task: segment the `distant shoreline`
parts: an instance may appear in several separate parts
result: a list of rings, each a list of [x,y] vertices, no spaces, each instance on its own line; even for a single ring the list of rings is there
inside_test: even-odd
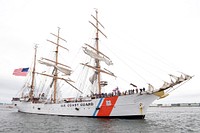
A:
[[[200,103],[172,103],[170,104],[151,104],[150,107],[200,107]]]

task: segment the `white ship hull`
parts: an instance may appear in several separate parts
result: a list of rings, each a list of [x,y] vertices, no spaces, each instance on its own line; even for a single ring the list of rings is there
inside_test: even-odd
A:
[[[145,116],[147,109],[151,103],[155,100],[159,98],[159,97],[153,94],[149,94],[146,93],[142,94],[135,94],[119,96],[115,96],[102,98],[92,99],[87,101],[77,102],[71,102],[52,104],[26,102],[24,101],[16,101],[12,102],[17,106],[19,112],[38,114],[54,115],[69,116],[89,117],[102,118],[132,118],[143,119]]]

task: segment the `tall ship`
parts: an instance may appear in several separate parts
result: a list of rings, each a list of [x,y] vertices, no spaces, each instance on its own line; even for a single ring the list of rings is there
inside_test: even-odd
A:
[[[27,75],[28,79],[20,92],[18,97],[13,97],[12,102],[17,108],[19,112],[35,114],[55,115],[64,116],[90,117],[99,118],[121,118],[140,119],[144,119],[149,105],[153,102],[158,99],[164,98],[169,95],[169,93],[191,79],[193,77],[183,73],[178,76],[170,74],[171,82],[165,82],[160,88],[154,88],[152,84],[148,84],[148,88],[139,89],[137,85],[130,83],[133,88],[122,92],[118,87],[117,87],[110,92],[105,91],[104,87],[110,83],[103,77],[105,75],[110,78],[118,78],[115,74],[106,68],[102,68],[102,64],[105,66],[109,66],[113,65],[111,59],[100,50],[99,34],[105,37],[108,37],[99,29],[104,28],[98,18],[98,12],[96,9],[95,15],[91,15],[95,22],[96,23],[89,22],[95,29],[94,45],[86,44],[86,42],[82,48],[83,52],[88,60],[79,64],[82,68],[80,80],[72,80],[73,70],[68,64],[62,63],[59,57],[60,51],[68,53],[68,49],[59,43],[67,41],[60,36],[60,28],[58,28],[57,34],[51,33],[52,36],[56,38],[56,41],[46,40],[55,47],[53,59],[43,57],[38,60],[37,53],[37,45],[35,48],[33,64]],[[66,98],[62,97],[61,88],[63,84],[67,85],[69,90],[69,88],[76,92],[73,98],[72,96]],[[45,67],[46,71],[39,72],[41,66]],[[89,81],[89,84],[84,84]]]

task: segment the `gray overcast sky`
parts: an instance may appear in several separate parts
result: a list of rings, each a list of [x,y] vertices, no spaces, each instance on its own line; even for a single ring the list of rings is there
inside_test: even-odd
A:
[[[30,66],[33,53],[34,43],[44,44],[50,32],[56,32],[58,26],[62,28],[61,33],[68,42],[68,48],[72,50],[82,46],[90,37],[92,29],[88,21],[91,20],[91,14],[94,14],[94,8],[98,8],[100,21],[105,25],[105,32],[108,38],[105,42],[108,48],[117,51],[117,56],[125,60],[122,64],[127,64],[132,67],[132,71],[125,68],[115,67],[115,71],[123,78],[130,82],[143,83],[144,81],[136,80],[140,78],[134,71],[143,75],[144,79],[154,85],[158,83],[162,84],[162,80],[166,79],[167,74],[179,71],[195,76],[192,80],[175,91],[169,97],[156,102],[200,102],[200,93],[199,89],[200,73],[200,65],[199,60],[200,54],[199,50],[200,38],[200,2],[197,0],[144,0],[137,1],[133,0],[71,0],[16,0],[0,0],[0,57],[1,61],[0,68],[0,102],[10,102],[11,98],[15,95],[22,85],[25,79],[24,77],[16,77],[12,75],[13,70],[17,68]],[[120,66],[118,59],[106,50],[106,54],[112,57],[115,66]],[[143,67],[148,69],[144,72]],[[155,56],[156,60],[150,58]]]

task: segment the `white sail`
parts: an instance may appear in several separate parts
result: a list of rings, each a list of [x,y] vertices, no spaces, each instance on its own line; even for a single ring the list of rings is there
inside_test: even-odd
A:
[[[192,76],[185,74],[184,73],[185,78],[183,79],[188,80],[189,80],[193,77]]]
[[[97,79],[97,73],[95,72],[89,79],[89,80],[93,85],[94,81],[98,80]]]
[[[179,77],[171,74],[168,75],[171,77],[171,83],[169,83],[165,81],[164,82],[164,83],[160,89],[161,90],[165,90],[169,88],[171,88],[177,85],[182,83],[183,82],[192,78],[191,76],[184,74]]]
[[[183,82],[189,79],[191,79],[191,76],[187,75],[184,74],[184,76],[182,75],[179,77],[175,76],[171,74],[170,73],[170,78],[171,76],[174,80],[175,78],[175,82],[171,79],[173,87],[174,86]]]
[[[182,82],[186,80],[183,76],[182,74],[178,79],[178,82]]]
[[[38,60],[39,63],[45,65],[49,67],[54,66],[54,64],[44,61],[40,60]]]
[[[175,78],[175,82],[176,81],[180,78],[174,75],[170,74],[168,75],[173,78],[174,80]]]
[[[148,83],[148,88],[147,92],[153,92],[154,90],[154,89],[153,85],[149,84]]]
[[[55,66],[59,71],[67,75],[71,75],[72,71],[71,69],[70,71],[70,69],[59,66]]]
[[[97,59],[101,61],[103,61],[108,65],[113,65],[112,61],[109,59],[101,56],[91,50],[88,50],[87,47],[83,47],[83,49],[84,53],[88,55],[92,58]]]
[[[56,65],[45,61],[39,60],[38,61],[39,63],[50,67],[55,67],[61,72],[67,75],[71,75],[72,71],[71,69],[70,71],[70,69],[59,66],[54,66]]]
[[[164,90],[167,89],[171,87],[172,83],[167,83],[169,82],[164,81],[164,83],[160,89],[160,90]]]

